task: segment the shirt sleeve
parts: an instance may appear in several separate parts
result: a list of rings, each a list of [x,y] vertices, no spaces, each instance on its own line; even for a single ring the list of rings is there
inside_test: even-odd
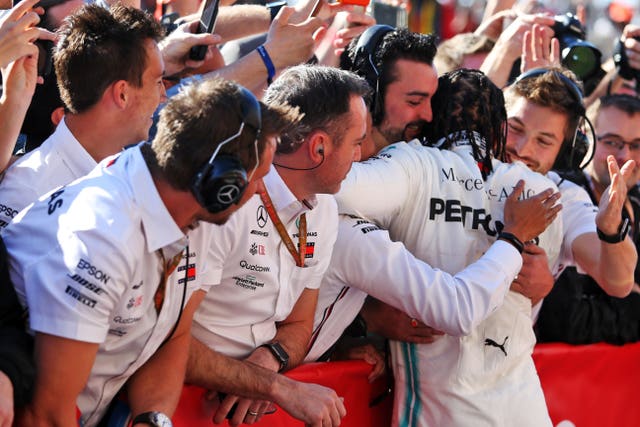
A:
[[[591,200],[588,193],[581,187],[569,181],[564,181],[560,186],[562,209],[561,213],[563,222],[563,235],[562,257],[565,265],[571,265],[575,264],[572,248],[573,243],[578,236],[587,233],[596,233],[596,224],[595,220],[598,212],[598,208]]]
[[[522,258],[516,249],[506,242],[498,241],[477,261],[455,275],[436,269],[415,257],[399,242],[392,242],[387,232],[364,220],[353,218],[341,221],[339,236],[334,253],[332,269],[341,269],[341,276],[347,285],[357,288],[378,299],[399,309],[433,327],[453,336],[467,335],[501,304],[510,284],[522,266]]]
[[[366,161],[353,163],[351,171],[342,183],[340,191],[336,196],[340,213],[353,214],[387,226],[390,220],[411,197],[411,189],[417,187],[411,182],[420,179],[423,169],[416,157],[415,151],[408,143],[400,142],[388,146],[376,156]]]
[[[144,249],[133,244],[123,245],[122,241],[127,241],[127,230],[121,229],[109,218],[100,218],[87,208],[66,210],[71,201],[62,194],[57,197],[63,208],[53,209],[45,202],[38,202],[25,212],[27,220],[13,224],[5,232],[5,241],[10,257],[11,275],[17,289],[23,289],[29,314],[31,328],[35,331],[76,340],[95,343],[103,342],[109,329],[110,315],[129,283],[128,278],[132,277],[134,253]],[[48,222],[58,222],[58,227],[47,227]]]

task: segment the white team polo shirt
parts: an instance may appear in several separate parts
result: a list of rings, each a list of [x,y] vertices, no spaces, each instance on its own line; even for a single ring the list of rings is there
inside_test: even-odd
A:
[[[55,131],[41,146],[26,154],[7,169],[0,183],[0,231],[23,209],[44,194],[59,186],[67,184],[87,174],[96,166],[96,162],[72,134],[63,119],[57,127]]]
[[[212,349],[234,358],[246,357],[257,347],[271,340],[276,332],[276,322],[285,320],[305,288],[315,289],[320,286],[321,279],[329,264],[337,232],[337,208],[332,195],[317,195],[314,200],[298,201],[273,167],[263,180],[278,215],[297,248],[298,244],[298,221],[301,214],[306,212],[307,232],[307,246],[305,268],[297,267],[293,258],[283,242],[265,208],[259,195],[255,195],[222,226],[216,232],[216,244],[211,247],[208,261],[224,267],[222,281],[209,292],[196,312],[192,332],[194,336]]]
[[[528,197],[553,186],[552,182],[520,165],[495,165],[494,173],[484,182],[468,141],[460,139],[448,151],[424,147],[417,141],[394,144],[384,149],[376,158],[353,166],[338,195],[338,201],[350,212],[358,212],[389,229],[391,238],[401,241],[419,258],[451,274],[462,270],[481,256],[497,236],[504,202],[519,179],[525,179],[524,196]],[[396,383],[393,425],[471,425],[480,418],[487,420],[487,425],[548,425],[549,421],[542,392],[531,357],[531,351],[535,342],[532,329],[530,300],[509,291],[503,305],[465,337],[445,335],[431,344],[421,345],[393,342],[392,351]],[[557,219],[541,240],[545,249],[551,251],[561,245],[561,220]],[[479,283],[493,281],[491,270],[475,278]],[[506,355],[499,348],[488,343],[504,346]]]
[[[6,229],[3,237],[9,253],[10,273],[21,303],[28,306],[31,330],[76,340],[100,344],[89,379],[77,402],[85,427],[96,424],[117,392],[129,377],[152,356],[175,325],[184,293],[186,298],[205,283],[216,283],[219,279],[219,272],[207,271],[203,256],[210,245],[210,227],[199,227],[187,236],[179,229],[160,198],[139,148],[135,147],[124,152],[107,167],[103,163],[84,178],[42,197],[34,204],[20,213]],[[167,260],[176,255],[189,244],[189,264],[185,270],[186,254],[168,281],[163,305],[158,317],[154,305],[154,295],[160,282],[162,267],[159,250],[164,250]],[[189,288],[183,288],[186,277]]]

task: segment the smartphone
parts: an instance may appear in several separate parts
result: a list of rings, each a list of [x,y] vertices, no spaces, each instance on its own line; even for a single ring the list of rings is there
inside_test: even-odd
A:
[[[322,1],[324,0],[316,0],[316,2],[309,16],[309,18],[314,17],[318,14],[322,6]]]
[[[53,54],[54,42],[47,40],[43,40],[38,39],[34,43],[38,48],[38,75],[44,78],[51,74],[53,67]]]
[[[199,34],[207,32],[208,33],[212,33],[214,29],[219,7],[219,0],[207,0],[201,14],[197,32]],[[191,48],[189,56],[193,60],[200,61],[205,58],[208,47],[207,45],[198,45]]]

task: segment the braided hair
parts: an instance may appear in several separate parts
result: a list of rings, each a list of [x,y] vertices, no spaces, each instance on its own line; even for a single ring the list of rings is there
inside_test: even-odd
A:
[[[459,69],[446,73],[439,77],[437,90],[432,99],[433,119],[431,125],[426,127],[424,133],[428,145],[432,145],[441,139],[445,141],[439,148],[448,149],[460,137],[467,137],[472,144],[474,159],[482,165],[483,177],[492,171],[491,161],[494,157],[500,160],[504,160],[507,129],[507,118],[503,94],[501,90],[486,77],[481,71],[469,69]],[[485,140],[477,140],[478,135]],[[483,142],[487,144],[486,149]]]

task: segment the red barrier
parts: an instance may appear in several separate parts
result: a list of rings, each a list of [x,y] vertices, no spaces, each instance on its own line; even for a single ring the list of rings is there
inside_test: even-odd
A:
[[[381,395],[386,387],[385,379],[381,379],[371,384],[367,381],[367,376],[371,370],[371,366],[361,361],[347,362],[315,363],[301,366],[287,373],[290,378],[301,381],[319,384],[332,388],[344,399],[347,415],[342,419],[341,427],[384,426],[390,426],[393,395],[387,396],[381,403],[371,408],[369,406],[370,401]],[[175,427],[211,426],[211,411],[203,398],[204,390],[198,387],[190,386],[185,386],[177,409],[172,419]],[[263,417],[260,421],[252,426],[277,427],[305,426],[302,422],[295,420],[279,407],[277,412]],[[229,426],[225,421],[221,426]]]
[[[542,384],[552,420],[555,426],[564,421],[563,427],[635,427],[640,425],[640,405],[636,404],[640,382],[640,343],[620,347],[603,344],[583,346],[574,346],[563,344],[542,344],[535,347],[534,358]],[[370,385],[366,378],[371,368],[365,362],[349,362],[316,363],[299,367],[286,374],[293,379],[320,384],[333,388],[343,398],[348,412],[341,425],[348,427],[355,426],[389,427],[391,418],[392,396],[388,396],[382,403],[372,408],[367,404],[384,390],[385,383],[382,379]],[[180,403],[173,418],[175,427],[211,426],[211,412],[202,398],[204,391],[199,387],[185,386]],[[303,426],[301,422],[295,420],[279,408],[276,413],[264,417],[256,426],[282,427]]]
[[[621,346],[599,344],[580,346],[573,346],[565,344],[541,344],[536,347],[533,355],[545,395],[550,414],[554,425],[558,425],[561,421],[569,421],[577,427],[635,427],[640,425],[640,406],[636,403],[640,384],[640,343]]]

